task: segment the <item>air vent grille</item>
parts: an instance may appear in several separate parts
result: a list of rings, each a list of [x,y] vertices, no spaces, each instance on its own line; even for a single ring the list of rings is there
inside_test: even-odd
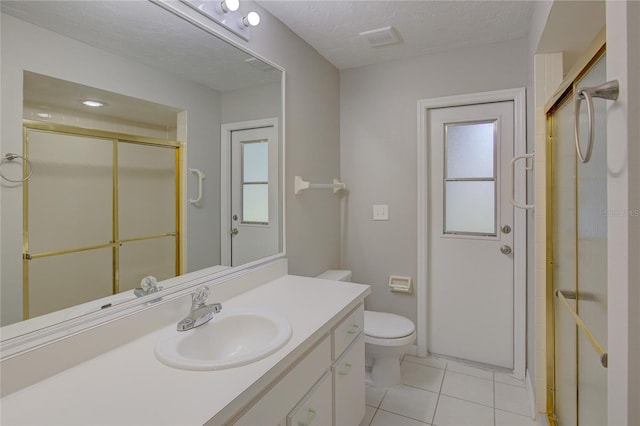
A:
[[[381,28],[372,30],[359,33],[360,36],[367,42],[370,47],[378,47],[385,46],[397,43],[401,41],[399,36],[396,30],[391,26]]]

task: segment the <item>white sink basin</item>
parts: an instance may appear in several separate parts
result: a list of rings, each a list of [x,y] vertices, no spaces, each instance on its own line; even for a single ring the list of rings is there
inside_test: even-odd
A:
[[[156,357],[162,362],[172,367],[190,370],[212,370],[230,368],[248,364],[264,358],[278,350],[287,343],[291,336],[292,330],[288,320],[282,316],[271,311],[251,308],[245,309],[236,309],[223,307],[222,311],[214,316],[212,320],[205,324],[194,329],[180,332],[176,331],[171,335],[161,340],[156,344],[155,351]]]

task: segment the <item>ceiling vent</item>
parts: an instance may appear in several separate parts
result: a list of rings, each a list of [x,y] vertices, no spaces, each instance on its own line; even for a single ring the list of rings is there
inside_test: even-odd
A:
[[[244,59],[246,63],[253,66],[258,69],[265,71],[273,70],[274,68],[270,65],[266,63],[255,58],[251,57],[251,58]]]
[[[380,47],[389,45],[397,43],[401,41],[400,37],[396,30],[391,26],[381,28],[372,30],[359,33],[360,36],[367,42],[370,47]]]

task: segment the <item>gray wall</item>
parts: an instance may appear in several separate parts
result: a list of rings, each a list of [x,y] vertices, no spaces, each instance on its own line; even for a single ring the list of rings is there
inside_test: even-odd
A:
[[[285,155],[286,248],[290,274],[314,276],[327,269],[340,267],[340,197],[329,191],[310,190],[296,196],[293,187],[295,175],[300,175],[306,180],[314,182],[330,182],[334,178],[340,177],[340,140],[339,125],[340,121],[339,100],[340,76],[338,70],[305,42],[261,7],[251,2],[242,2],[241,11],[256,10],[261,14],[260,26],[251,29],[251,40],[247,43],[225,30],[220,31],[236,42],[269,59],[286,69]]]
[[[417,277],[417,254],[417,101],[421,99],[527,86],[528,80],[527,39],[522,39],[470,49],[463,49],[342,71],[341,76],[341,174],[349,189],[344,205],[346,226],[342,267],[353,270],[353,281],[373,285],[373,292],[367,299],[367,309],[378,309],[403,315],[415,321],[417,309],[415,295],[391,293],[386,285],[391,274]],[[372,221],[372,204],[389,204],[390,221]]]

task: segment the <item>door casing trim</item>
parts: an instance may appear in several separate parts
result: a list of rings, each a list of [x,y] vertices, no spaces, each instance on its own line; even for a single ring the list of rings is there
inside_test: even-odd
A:
[[[428,160],[429,130],[428,113],[431,109],[506,101],[513,101],[514,109],[514,156],[523,155],[526,151],[526,88],[510,89],[418,100],[417,109],[418,136],[417,141],[417,244],[417,274],[416,287],[417,309],[417,356],[427,356],[428,329],[427,324],[429,252],[428,247],[429,235],[427,223],[428,219],[429,181]],[[514,208],[514,367],[513,376],[519,379],[524,379],[526,370],[526,289],[527,267],[526,259],[527,239],[527,220],[525,210]],[[515,199],[526,200],[526,178],[521,174],[515,176]]]

